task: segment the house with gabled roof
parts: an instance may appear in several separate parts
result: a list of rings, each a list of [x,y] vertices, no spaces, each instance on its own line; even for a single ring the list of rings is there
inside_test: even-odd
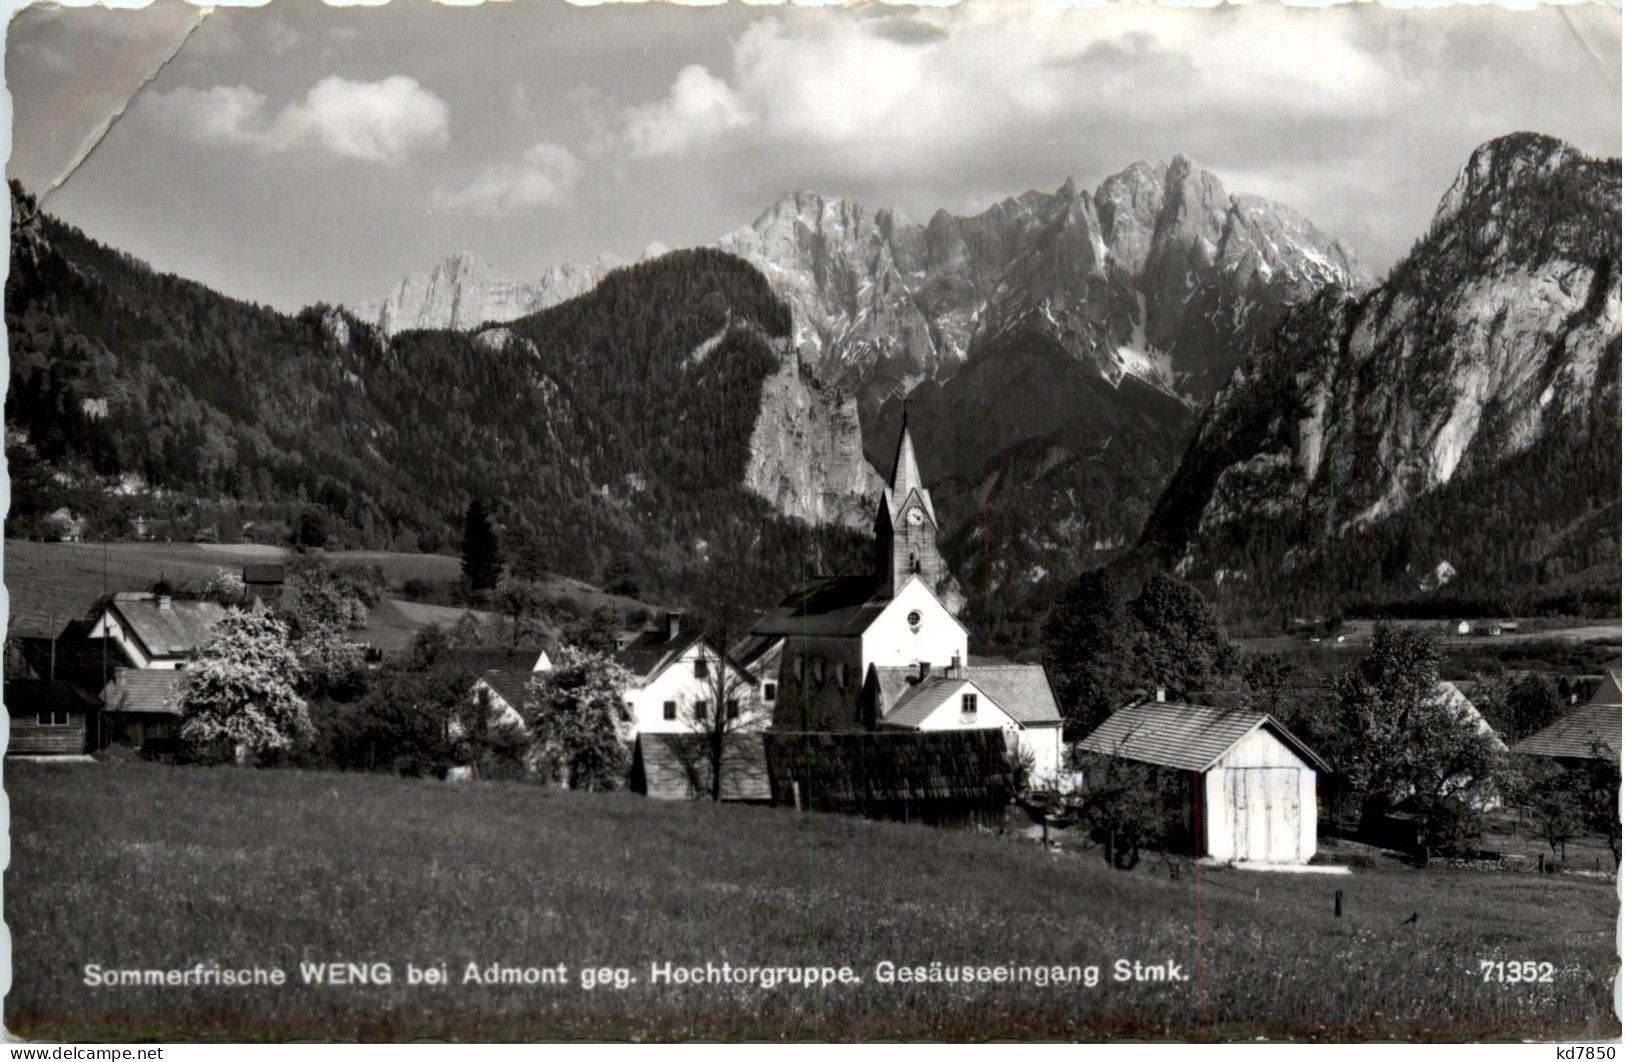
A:
[[[70,682],[41,679],[14,678],[8,675],[4,683],[4,698],[9,718],[10,730],[5,752],[7,756],[81,756],[93,750],[101,702]]]
[[[121,668],[101,693],[107,741],[112,744],[140,747],[178,740],[182,719],[180,691],[183,674],[179,669]]]
[[[1269,714],[1245,709],[1225,709],[1148,699],[1119,709],[1079,744],[1079,751],[1135,763],[1184,776],[1190,788],[1189,825],[1199,855],[1226,862],[1303,864],[1314,855],[1317,845],[1316,772],[1329,770],[1325,762]]]
[[[707,723],[713,711],[727,712],[729,731],[765,729],[772,719],[762,706],[757,682],[749,670],[701,631],[684,629],[682,613],[670,612],[660,626],[645,630],[614,654],[613,659],[628,671],[632,681],[622,696],[627,711],[625,739],[632,742],[640,733],[694,733]],[[716,706],[719,668],[727,671],[722,681],[725,703]]]
[[[109,639],[119,650],[130,667],[141,669],[182,670],[201,646],[206,643],[225,614],[225,608],[213,601],[177,599],[167,594],[140,592],[122,592],[115,594],[95,619],[86,637]]]
[[[1602,756],[1610,756],[1617,763],[1621,757],[1622,709],[1621,681],[1618,674],[1609,672],[1588,701],[1513,746],[1514,755],[1545,757],[1565,766],[1578,766]]]
[[[963,665],[956,661],[936,672],[923,665],[915,668],[872,667],[864,691],[865,707],[874,728],[885,730],[933,730],[998,728],[1005,733],[1006,748],[1023,750],[1032,757],[1033,776],[1041,782],[1058,778],[1062,762],[1062,720],[1052,687],[1042,666],[1010,663]]]

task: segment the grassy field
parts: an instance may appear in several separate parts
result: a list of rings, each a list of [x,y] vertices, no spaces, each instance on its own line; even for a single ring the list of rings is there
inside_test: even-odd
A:
[[[12,1033],[31,1038],[454,1038],[1136,1037],[1487,1038],[1613,1036],[1615,886],[1607,879],[1382,866],[1343,878],[1299,877],[1146,861],[1134,872],[1111,871],[1096,857],[1053,854],[1008,837],[739,806],[677,805],[496,783],[456,786],[380,777],[126,764],[6,766],[13,852],[3,891],[15,958],[4,1018]],[[861,983],[820,988],[651,984],[651,963],[707,963],[850,966]],[[882,984],[877,962],[1100,966],[1100,984]],[[188,968],[199,962],[284,969],[292,983],[279,988],[87,987],[82,968]],[[312,987],[299,982],[300,962],[389,962],[390,985]],[[467,963],[568,968],[565,986],[462,984]],[[1480,960],[1551,962],[1550,983],[1485,983]],[[1179,981],[1113,981],[1118,960],[1179,964]],[[581,988],[582,969],[623,966],[635,980],[624,987]],[[407,964],[447,967],[449,986],[407,985]],[[1334,888],[1345,892],[1344,917],[1332,917]]]
[[[3,576],[10,602],[13,629],[30,634],[57,634],[68,620],[83,616],[103,592],[104,582],[110,592],[146,589],[163,577],[182,589],[200,587],[221,568],[239,568],[246,563],[276,563],[288,558],[289,550],[269,545],[136,542],[106,544],[94,543],[49,543],[8,538],[5,543]],[[460,560],[455,556],[371,551],[336,551],[323,554],[329,563],[377,565],[396,589],[412,578],[435,583],[454,583],[461,577]],[[605,593],[575,579],[558,576],[549,579],[544,588],[549,595],[568,598],[589,609],[607,605],[623,610],[643,607],[639,601]]]

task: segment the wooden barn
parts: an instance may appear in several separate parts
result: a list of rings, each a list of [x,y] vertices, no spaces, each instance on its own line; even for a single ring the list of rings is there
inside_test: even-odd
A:
[[[99,705],[96,699],[70,683],[41,680],[12,680],[4,682],[4,698],[9,715],[10,735],[5,754],[15,756],[62,756],[83,755],[92,750],[97,723]]]
[[[1013,775],[1002,730],[996,728],[935,731],[769,732],[764,736],[774,803],[809,809],[936,824],[1001,824],[1012,793]]]
[[[119,668],[103,692],[102,698],[106,719],[106,738],[108,743],[143,748],[161,748],[178,740],[181,721],[179,686],[184,671]]]
[[[1080,743],[1081,750],[1186,774],[1191,788],[1190,827],[1199,855],[1226,862],[1303,864],[1315,854],[1317,843],[1316,772],[1328,770],[1324,762],[1268,714],[1249,710],[1231,710],[1151,700],[1121,709]]]
[[[655,799],[682,800],[709,798],[712,776],[706,736],[695,734],[646,732],[638,735],[634,745],[630,787],[633,792]],[[769,780],[763,733],[743,731],[727,734],[724,740],[721,779],[723,800],[764,803],[772,800],[772,789]]]

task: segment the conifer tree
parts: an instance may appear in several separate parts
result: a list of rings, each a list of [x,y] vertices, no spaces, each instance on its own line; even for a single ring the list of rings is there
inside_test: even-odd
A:
[[[473,590],[489,590],[496,586],[500,576],[502,564],[497,538],[484,504],[477,498],[470,502],[466,515],[462,546],[462,570]]]

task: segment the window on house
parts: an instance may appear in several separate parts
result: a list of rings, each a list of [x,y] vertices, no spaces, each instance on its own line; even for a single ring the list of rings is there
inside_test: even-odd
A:
[[[740,707],[737,701],[730,699],[727,703],[727,719],[734,720],[738,718],[740,714]]]
[[[977,711],[978,701],[978,696],[974,693],[966,693],[962,695],[962,705],[961,710],[963,715],[975,715]]]
[[[56,711],[37,712],[37,724],[43,726],[66,726],[69,722],[68,713]]]
[[[776,700],[777,684],[773,682],[766,682],[763,686],[763,699],[765,703],[772,703]]]
[[[697,721],[703,721],[707,719],[709,712],[709,702],[701,700],[695,703],[694,710],[694,716]]]
[[[694,673],[695,677],[703,678],[708,676],[708,660],[702,656],[696,658],[694,662]]]
[[[663,705],[663,717],[665,720],[672,721],[677,719],[677,702],[673,700],[666,700]]]

